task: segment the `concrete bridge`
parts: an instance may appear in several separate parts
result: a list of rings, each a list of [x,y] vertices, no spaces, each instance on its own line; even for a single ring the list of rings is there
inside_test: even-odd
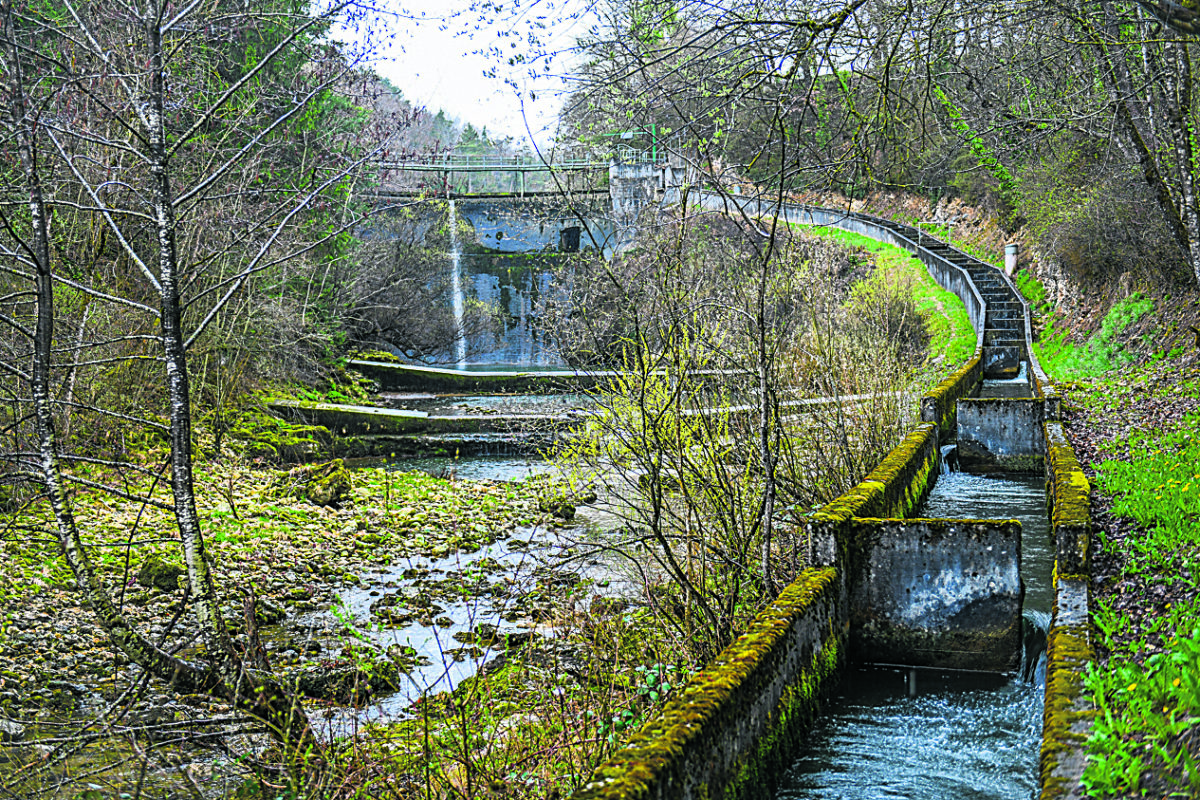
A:
[[[448,156],[440,159],[381,160],[375,165],[387,173],[414,173],[430,177],[418,187],[380,188],[373,196],[383,199],[434,195],[448,199],[474,198],[481,199],[543,197],[570,195],[602,195],[611,193],[608,186],[596,188],[588,178],[607,171],[610,180],[628,180],[631,175],[650,182],[658,193],[680,182],[684,170],[665,161],[625,158],[608,160],[576,159],[556,161],[527,156],[500,158],[489,156]]]

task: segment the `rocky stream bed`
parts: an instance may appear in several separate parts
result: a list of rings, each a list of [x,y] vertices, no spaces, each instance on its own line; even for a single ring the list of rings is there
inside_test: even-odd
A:
[[[416,700],[452,688],[487,664],[491,669],[532,642],[577,671],[586,670],[584,657],[567,644],[556,645],[555,621],[595,602],[595,580],[578,565],[567,565],[576,532],[564,530],[564,506],[547,479],[520,482],[443,479],[379,468],[329,471],[340,484],[327,494],[302,474],[229,465],[210,467],[202,478],[200,500],[225,615],[240,641],[245,641],[245,610],[251,607],[272,667],[307,697],[312,721],[326,740],[351,737],[373,725],[407,719]],[[173,797],[192,784],[206,797],[229,794],[270,741],[207,696],[172,693],[114,651],[57,555],[44,510],[35,507],[6,522],[0,592],[4,598],[0,657],[0,796],[116,797],[129,783]],[[82,493],[77,500],[110,590],[123,612],[164,645],[186,654],[198,646],[182,602],[178,548],[165,514]],[[152,744],[159,757],[143,757]]]

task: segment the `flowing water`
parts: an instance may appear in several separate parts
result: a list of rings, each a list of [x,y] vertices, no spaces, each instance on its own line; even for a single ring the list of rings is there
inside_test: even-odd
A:
[[[464,327],[465,303],[462,285],[462,271],[461,266],[462,250],[457,231],[458,223],[455,199],[449,201],[449,215],[451,282],[451,300],[455,326],[455,337],[454,341],[455,359],[459,367],[465,366],[467,362],[466,339]]]
[[[1030,668],[1026,677],[925,669],[858,669],[846,673],[836,697],[826,706],[804,749],[785,775],[775,800],[815,799],[876,800],[900,798],[907,800],[1029,800],[1036,792],[1044,682],[1044,656],[1037,647],[1039,625],[1043,636],[1052,600],[1051,572],[1053,563],[1045,508],[1044,479],[1040,476],[989,477],[954,472],[942,474],[918,517],[932,518],[1019,519],[1023,528],[1021,570],[1026,587],[1025,612]]]

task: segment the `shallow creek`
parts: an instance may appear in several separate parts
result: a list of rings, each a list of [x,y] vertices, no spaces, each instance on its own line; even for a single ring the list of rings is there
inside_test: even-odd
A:
[[[1027,800],[1035,795],[1044,685],[1044,655],[1033,655],[1032,681],[1016,676],[931,670],[864,668],[847,672],[834,699],[825,708],[804,749],[789,768],[775,800],[814,798],[937,800],[960,798],[967,800]],[[1028,625],[1045,630],[1051,605],[1053,552],[1048,537],[1043,477],[1039,476],[987,477],[955,472],[942,474],[918,516],[926,518],[1017,518],[1022,524],[1022,577],[1026,588],[1024,616]]]
[[[554,637],[554,629],[541,621],[550,615],[551,603],[562,603],[580,581],[592,582],[583,598],[596,594],[619,596],[635,591],[617,566],[592,558],[576,559],[581,544],[604,534],[607,521],[591,508],[580,508],[574,522],[557,527],[517,528],[511,536],[471,553],[455,553],[442,558],[423,556],[363,573],[361,585],[341,590],[334,610],[308,613],[290,622],[288,627],[329,650],[350,639],[364,640],[383,650],[403,649],[409,667],[399,691],[382,697],[363,708],[335,707],[325,709],[323,727],[329,736],[347,735],[362,724],[403,718],[414,701],[426,694],[451,690],[505,650],[505,640],[521,642],[531,636]],[[462,458],[417,458],[395,462],[397,471],[419,470],[471,480],[519,480],[554,469],[551,464],[534,458],[515,456],[482,456]],[[405,614],[390,617],[386,607],[392,597]]]

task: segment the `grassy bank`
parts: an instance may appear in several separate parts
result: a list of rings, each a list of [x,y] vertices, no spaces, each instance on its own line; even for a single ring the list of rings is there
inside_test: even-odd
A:
[[[870,278],[854,289],[858,293],[887,291],[891,288],[902,290],[912,297],[929,333],[928,364],[933,368],[929,376],[934,384],[950,371],[963,363],[975,352],[976,336],[962,301],[935,282],[919,259],[899,248],[850,231],[820,226],[795,226],[808,233],[833,240],[848,247],[868,252],[877,268]]]
[[[1092,499],[1096,552],[1093,568],[1094,607],[1092,620],[1098,639],[1097,658],[1085,680],[1096,710],[1094,727],[1088,742],[1089,761],[1083,779],[1092,797],[1200,797],[1200,513],[1200,370],[1169,358],[1147,367],[1123,370],[1119,377],[1087,379],[1068,385],[1068,430],[1095,487]]]

